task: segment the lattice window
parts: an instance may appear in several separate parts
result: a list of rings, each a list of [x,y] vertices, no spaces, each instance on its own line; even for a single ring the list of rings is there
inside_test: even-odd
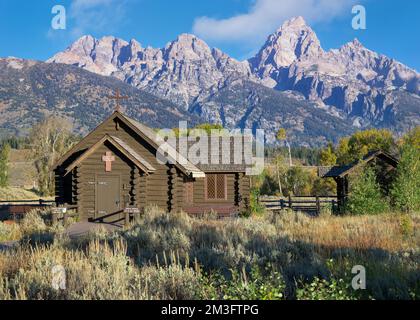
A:
[[[217,199],[224,199],[225,197],[225,175],[216,175],[216,183]]]
[[[226,198],[226,175],[222,174],[210,174],[206,175],[206,198],[209,200],[225,200]]]

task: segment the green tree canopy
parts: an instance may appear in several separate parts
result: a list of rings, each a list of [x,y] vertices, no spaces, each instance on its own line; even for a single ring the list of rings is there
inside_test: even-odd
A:
[[[324,166],[326,166],[335,165],[337,161],[337,157],[335,153],[334,147],[331,142],[330,142],[326,148],[321,150],[320,155],[320,164]]]
[[[222,130],[223,128],[224,127],[220,124],[203,123],[203,124],[198,125],[194,128],[196,129],[200,129],[204,130],[210,135],[212,130]]]
[[[276,135],[276,139],[280,141],[283,141],[287,139],[287,134],[286,130],[287,129],[281,128],[277,131]]]
[[[359,131],[353,134],[352,136],[341,139],[338,145],[336,152],[338,164],[348,164],[362,158],[372,151],[381,150],[387,152],[391,152],[396,149],[396,143],[392,134],[389,130],[383,129],[380,130],[376,129],[368,129],[370,130]]]
[[[401,158],[397,168],[397,176],[392,186],[391,193],[393,204],[400,210],[406,212],[412,212],[420,209],[420,155],[419,148],[414,144],[417,143],[412,140],[404,145]]]
[[[408,144],[417,149],[418,150],[420,150],[420,126],[418,126],[413,129],[413,130],[410,131],[404,136],[403,141],[404,144]]]
[[[11,148],[9,144],[5,144],[0,147],[0,187],[5,187],[8,185],[9,167],[8,165],[10,152]]]
[[[346,204],[346,210],[353,214],[359,215],[362,214],[376,214],[385,212],[389,207],[381,192],[380,186],[376,180],[375,170],[368,165],[364,168],[360,175],[359,175],[352,181],[350,194]]]

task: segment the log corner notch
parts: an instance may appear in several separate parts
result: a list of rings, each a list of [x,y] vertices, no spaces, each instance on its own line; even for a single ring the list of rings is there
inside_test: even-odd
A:
[[[65,171],[60,165],[59,167],[58,167],[54,170],[55,184],[55,201],[56,205],[60,204],[65,202],[64,179],[63,179]]]
[[[179,180],[180,178],[179,172],[175,166],[171,166],[168,171],[168,212],[173,213],[180,211],[182,206],[181,203],[182,199],[181,200],[180,196],[182,197],[182,192],[180,182]]]
[[[137,205],[137,201],[139,193],[138,187],[139,189],[140,174],[140,170],[135,166],[131,167],[130,184],[129,201],[128,205],[132,207],[136,207]]]
[[[77,212],[80,216],[82,213],[82,209],[83,211],[81,198],[82,194],[81,172],[81,168],[82,167],[78,166],[73,169],[72,180],[72,204],[76,206],[77,206]]]

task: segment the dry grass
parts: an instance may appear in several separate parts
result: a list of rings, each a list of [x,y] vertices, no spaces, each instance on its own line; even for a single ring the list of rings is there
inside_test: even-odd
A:
[[[10,154],[9,161],[9,180],[11,185],[18,187],[32,188],[37,179],[36,169],[32,160],[31,159],[31,150],[27,149],[19,149],[21,150],[12,149]]]
[[[4,201],[11,200],[35,200],[41,198],[35,192],[21,188],[13,187],[0,187],[0,200],[6,200]]]
[[[0,222],[0,242],[12,241],[21,239],[22,235],[22,231],[19,225],[15,223]]]
[[[15,251],[0,254],[0,300],[11,299],[79,299],[86,300],[97,299],[101,300],[162,299],[191,299],[198,296],[199,278],[195,271],[178,263],[165,267],[150,266],[139,269],[126,254],[127,250],[126,243],[121,240],[113,242],[111,245],[95,240],[89,243],[85,250],[70,250],[57,245],[19,248]],[[65,290],[57,290],[52,287],[53,279],[52,269],[57,265],[63,266],[66,273]]]
[[[232,282],[232,272],[248,273],[256,267],[264,271],[267,266],[274,268],[264,274],[257,272],[258,288],[274,288],[284,280],[284,296],[291,298],[297,297],[296,292],[302,297],[307,297],[306,291],[315,277],[326,279],[324,293],[320,297],[336,297],[338,293],[329,287],[329,279],[336,279],[348,287],[351,268],[357,264],[363,265],[367,268],[369,280],[368,290],[362,292],[346,291],[343,298],[407,299],[420,297],[418,265],[419,250],[418,215],[392,215],[335,217],[326,215],[314,219],[301,213],[285,212],[246,219],[218,220],[192,218],[182,213],[176,215],[164,213],[155,208],[149,208],[143,217],[130,227],[112,234],[98,233],[77,241],[72,241],[62,236],[60,231],[45,225],[40,217],[33,213],[20,226],[25,239],[17,249],[0,253],[0,298],[48,299],[189,299],[235,297],[239,296],[249,298],[272,296],[273,291],[261,293],[247,282],[239,283]],[[57,264],[63,265],[67,273],[67,290],[58,293],[51,288],[51,268]],[[272,280],[273,269],[280,273],[280,283]],[[221,275],[216,280],[210,275]]]
[[[302,241],[326,248],[350,248],[356,250],[379,249],[389,252],[399,252],[407,250],[414,247],[418,249],[420,246],[420,237],[419,232],[420,216],[417,214],[408,215],[404,214],[388,214],[373,216],[324,216],[317,218],[311,218],[299,213],[285,212],[283,216],[276,217],[276,222],[279,226],[284,234],[292,240],[297,240]]]

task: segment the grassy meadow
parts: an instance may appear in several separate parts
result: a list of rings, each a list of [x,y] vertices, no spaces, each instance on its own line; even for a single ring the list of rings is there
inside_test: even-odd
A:
[[[325,214],[314,219],[304,214],[285,211],[279,214],[267,213],[257,216],[227,220],[215,220],[211,216],[198,219],[182,213],[174,215],[164,213],[155,208],[149,208],[145,214],[129,227],[113,233],[99,231],[74,240],[67,238],[62,227],[50,226],[48,213],[31,212],[20,224],[0,224],[0,237],[2,241],[18,239],[19,243],[16,248],[0,251],[0,299],[420,299],[419,248],[420,238],[418,232],[420,218],[418,214],[389,214],[369,216],[333,216]],[[351,270],[356,264],[366,267],[366,290],[353,290],[351,286],[352,277]],[[66,289],[55,290],[52,286],[52,268],[57,265],[63,266],[66,272]]]

